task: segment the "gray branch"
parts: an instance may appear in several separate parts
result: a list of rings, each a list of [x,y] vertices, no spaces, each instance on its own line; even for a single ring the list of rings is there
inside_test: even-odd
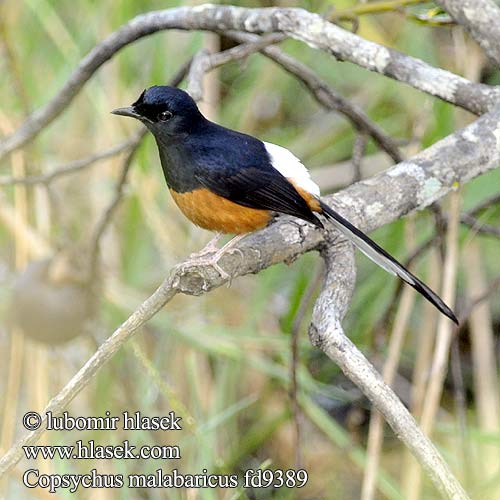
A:
[[[326,274],[322,290],[314,308],[309,334],[312,344],[320,349],[340,367],[347,377],[355,383],[383,415],[396,434],[410,449],[444,497],[452,499],[468,499],[467,495],[449,469],[446,463],[432,443],[419,428],[412,416],[394,392],[383,380],[379,373],[344,333],[341,323],[347,309],[354,287],[355,278],[354,273],[355,263],[351,244],[344,243],[340,249],[338,245],[327,245],[322,253],[326,266]]]
[[[220,32],[234,30],[260,34],[267,33],[281,33],[328,52],[338,59],[349,61],[362,67],[385,75],[412,86],[417,89],[457,105],[477,114],[485,113],[500,99],[500,89],[471,82],[450,72],[431,66],[420,60],[366,40],[327,21],[317,15],[301,9],[277,8],[253,9],[215,5],[202,5],[197,7],[183,7],[152,12],[135,17],[96,46],[84,57],[57,94],[47,104],[30,115],[24,123],[12,134],[0,141],[0,158],[28,142],[65,110],[84,85],[99,68],[125,46],[141,38],[165,29],[204,30]]]
[[[489,57],[500,67],[500,7],[492,0],[437,0],[437,3],[441,5],[452,17],[455,21],[464,27],[481,46]]]
[[[450,135],[406,161],[369,179],[355,184],[329,198],[330,202],[349,212],[349,219],[366,231],[371,231],[394,220],[409,213],[416,209],[421,209],[430,205],[447,194],[450,190],[469,181],[475,177],[500,166],[500,103],[490,112],[484,115],[468,126]]]

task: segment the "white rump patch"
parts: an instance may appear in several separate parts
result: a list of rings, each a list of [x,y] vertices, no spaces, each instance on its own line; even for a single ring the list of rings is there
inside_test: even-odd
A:
[[[295,186],[303,189],[307,192],[317,197],[320,197],[320,190],[317,184],[311,179],[309,171],[307,169],[295,155],[285,148],[268,142],[264,142],[265,147],[270,157],[273,167],[280,172],[283,176],[287,178],[295,184]]]

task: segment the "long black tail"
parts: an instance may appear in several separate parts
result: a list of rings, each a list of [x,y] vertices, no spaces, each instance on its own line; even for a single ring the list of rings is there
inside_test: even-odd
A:
[[[342,233],[373,261],[388,272],[398,276],[415,289],[430,302],[440,311],[458,325],[458,320],[454,313],[443,301],[438,295],[409,271],[387,252],[360,230],[327,205],[320,201],[320,204],[324,214],[341,233]]]

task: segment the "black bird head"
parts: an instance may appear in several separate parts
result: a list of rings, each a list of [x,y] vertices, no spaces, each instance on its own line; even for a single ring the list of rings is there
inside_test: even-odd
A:
[[[177,137],[187,135],[197,126],[205,120],[193,99],[184,91],[175,87],[163,86],[154,86],[144,90],[138,99],[131,106],[112,110],[113,114],[136,118],[145,124],[152,133],[158,138]]]

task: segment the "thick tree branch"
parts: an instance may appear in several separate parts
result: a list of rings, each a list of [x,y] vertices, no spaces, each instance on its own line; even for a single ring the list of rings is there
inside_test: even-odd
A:
[[[455,21],[464,27],[481,46],[489,57],[500,67],[500,7],[492,0],[437,0],[437,3],[441,5],[452,17]]]
[[[394,220],[393,214],[405,215],[415,209],[421,209],[441,198],[452,189],[467,182],[476,176],[500,166],[500,104],[493,110],[463,129],[457,131],[406,161],[372,178],[355,184],[331,197],[332,202],[346,207],[352,221],[369,231]]]
[[[500,89],[473,83],[449,72],[431,66],[419,60],[369,41],[326,21],[318,15],[299,9],[283,9],[279,8],[253,9],[214,5],[202,5],[197,7],[184,7],[152,12],[135,17],[93,48],[82,60],[58,93],[43,107],[32,113],[14,133],[0,142],[0,158],[31,140],[66,108],[98,68],[125,46],[141,38],[162,30],[169,29],[224,31],[233,30],[257,33],[281,33],[328,52],[340,60],[346,60],[372,71],[380,73],[410,85],[417,89],[455,104],[477,114],[485,113],[500,97]]]
[[[383,415],[396,434],[407,446],[427,472],[432,481],[445,497],[452,499],[467,499],[467,495],[453,475],[435,447],[419,428],[412,416],[391,388],[385,384],[381,376],[371,364],[344,333],[341,323],[347,309],[354,286],[354,258],[351,246],[346,244],[339,250],[338,246],[328,245],[322,252],[326,265],[326,275],[322,290],[315,306],[309,333],[312,344],[320,349],[338,365],[349,379],[357,385]]]

